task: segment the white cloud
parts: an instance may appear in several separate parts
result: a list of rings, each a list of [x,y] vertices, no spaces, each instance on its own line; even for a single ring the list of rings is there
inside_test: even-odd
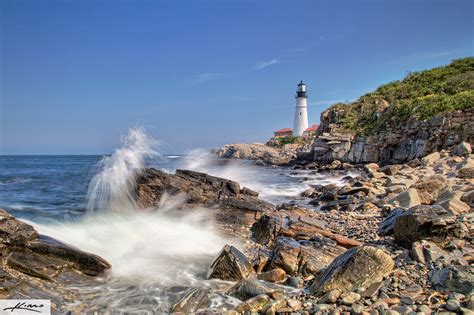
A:
[[[266,61],[258,62],[255,67],[255,70],[261,70],[265,68],[273,65],[278,63],[279,62],[277,58]]]
[[[197,76],[195,80],[195,81],[199,83],[218,79],[222,77],[222,74],[220,73],[202,73],[198,75]]]

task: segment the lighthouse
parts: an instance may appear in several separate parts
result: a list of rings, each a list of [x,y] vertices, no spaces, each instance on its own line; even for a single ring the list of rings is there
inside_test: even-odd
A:
[[[297,86],[296,97],[295,115],[294,120],[293,132],[293,136],[302,136],[304,132],[308,127],[307,103],[306,85],[301,81]]]

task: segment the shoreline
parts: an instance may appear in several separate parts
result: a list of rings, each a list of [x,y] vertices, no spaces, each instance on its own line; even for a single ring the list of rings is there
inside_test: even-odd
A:
[[[313,173],[323,175],[347,173],[355,169],[361,171],[361,176],[345,176],[343,186],[333,184],[314,186],[300,195],[321,209],[316,211],[290,204],[275,206],[266,203],[263,209],[254,208],[258,203],[258,193],[241,186],[235,182],[191,171],[178,171],[174,174],[152,172],[138,180],[139,200],[141,207],[156,206],[161,199],[160,194],[165,191],[186,192],[190,208],[183,207],[177,213],[196,207],[214,208],[218,226],[224,227],[245,246],[226,251],[214,259],[222,262],[219,268],[209,266],[208,277],[227,281],[233,280],[235,284],[211,289],[198,288],[181,291],[180,296],[170,307],[168,311],[195,312],[199,310],[242,312],[246,311],[315,313],[336,310],[356,313],[389,311],[393,314],[399,313],[458,310],[467,314],[472,306],[473,295],[468,293],[465,280],[460,280],[460,284],[443,282],[443,274],[458,275],[472,280],[472,271],[468,266],[474,262],[474,248],[472,242],[473,221],[472,210],[474,185],[472,177],[473,160],[471,154],[460,156],[455,151],[431,154],[419,161],[380,167],[374,163],[350,167],[341,163],[328,165],[324,168],[315,168]],[[444,220],[444,238],[439,239],[439,230],[410,230],[413,236],[409,243],[399,238],[407,233],[403,224],[396,222],[408,220]],[[225,303],[216,309],[209,309],[210,298],[216,294],[241,299],[241,304],[231,306]],[[375,264],[370,271],[363,266],[371,266],[370,260],[362,264],[369,256],[384,260]],[[349,254],[362,263],[353,265],[341,259]],[[329,271],[336,262],[346,271],[340,274]],[[354,281],[351,272],[357,272],[357,278],[364,280],[353,283],[350,291],[348,285]],[[245,268],[250,271],[230,280],[229,275],[242,272]],[[231,213],[241,213],[239,221],[233,221]],[[232,255],[240,257],[237,266]],[[442,293],[457,290],[457,295]],[[300,167],[293,167],[296,174]],[[342,287],[336,283],[345,283]]]

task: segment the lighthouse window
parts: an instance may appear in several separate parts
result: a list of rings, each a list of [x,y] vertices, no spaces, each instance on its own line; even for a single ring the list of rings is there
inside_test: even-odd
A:
[[[299,112],[300,116],[302,115],[301,111],[300,114]]]

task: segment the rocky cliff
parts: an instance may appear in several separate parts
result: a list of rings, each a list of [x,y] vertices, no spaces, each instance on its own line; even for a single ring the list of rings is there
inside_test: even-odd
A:
[[[350,163],[362,163],[382,161],[392,162],[402,162],[425,156],[432,152],[447,149],[463,141],[470,143],[474,143],[474,58],[465,58],[454,62],[447,66],[412,74],[403,80],[387,84],[349,104],[335,104],[321,114],[321,122],[312,149],[312,156],[315,161],[326,162],[337,160]]]
[[[330,108],[321,114],[321,130],[315,139],[312,150],[314,161],[327,162],[338,160],[350,163],[362,163],[382,161],[393,162],[402,162],[425,156],[432,152],[446,149],[463,141],[473,144],[474,140],[474,109],[461,110],[445,113],[426,120],[411,119],[398,125],[389,126],[384,130],[372,135],[366,135],[340,130],[338,118],[341,114],[338,109]]]

